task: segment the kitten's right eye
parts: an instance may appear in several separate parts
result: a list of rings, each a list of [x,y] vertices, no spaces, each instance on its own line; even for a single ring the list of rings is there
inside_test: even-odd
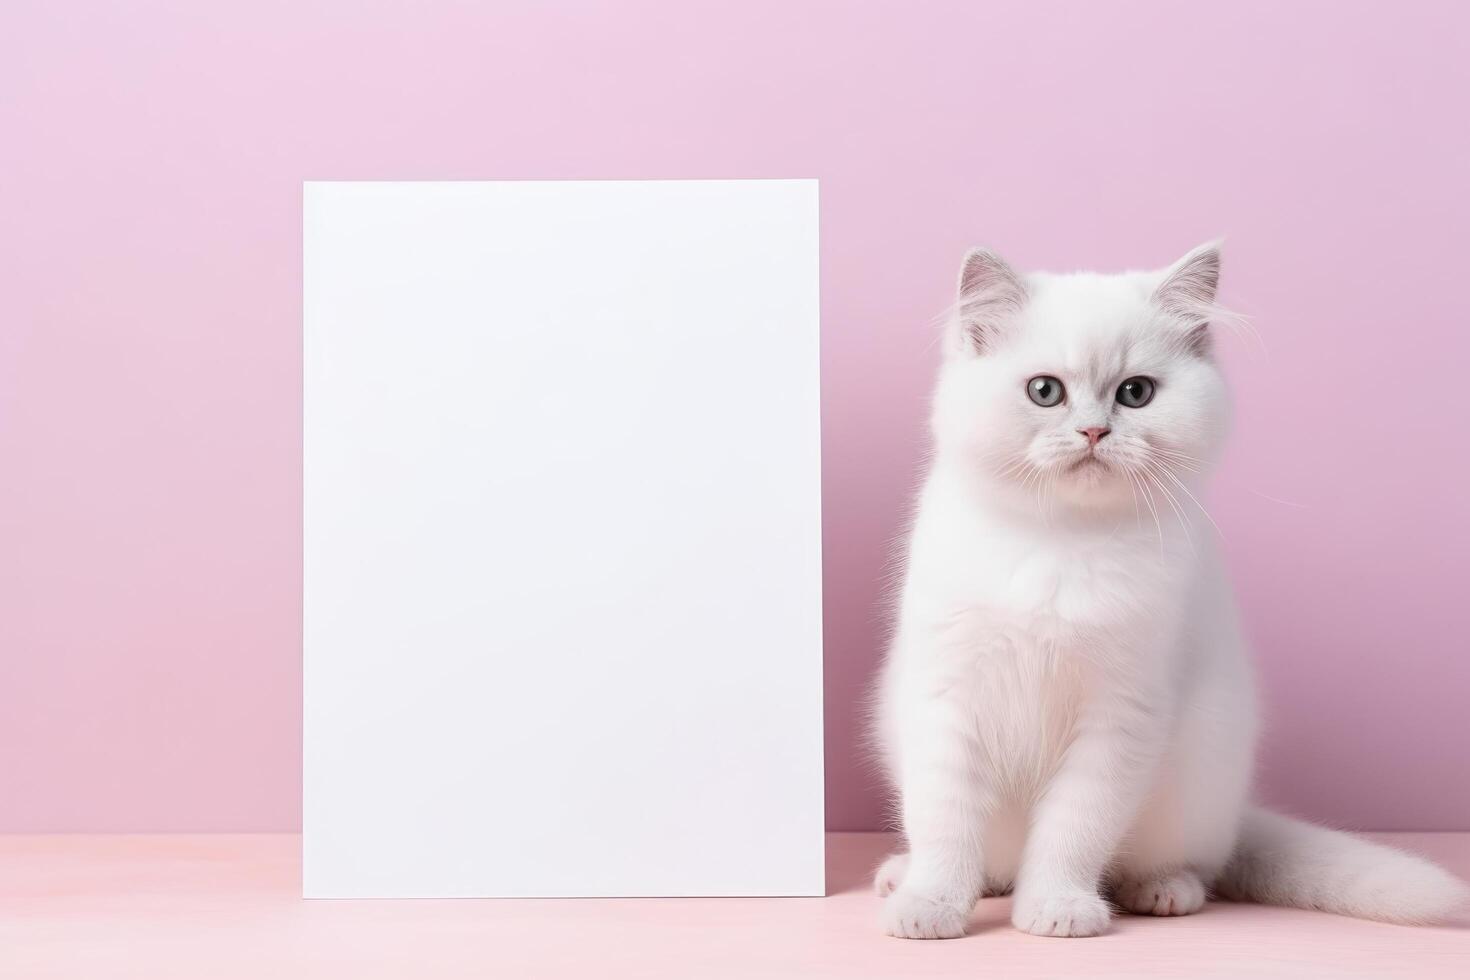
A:
[[[1027,391],[1030,398],[1034,403],[1042,407],[1052,407],[1060,403],[1064,398],[1065,390],[1060,380],[1052,376],[1038,376],[1031,379],[1027,385]]]

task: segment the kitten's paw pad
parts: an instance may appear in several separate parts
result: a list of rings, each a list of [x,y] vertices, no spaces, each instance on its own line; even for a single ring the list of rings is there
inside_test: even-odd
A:
[[[1199,911],[1205,903],[1206,891],[1201,879],[1192,871],[1186,870],[1143,879],[1123,878],[1114,889],[1114,898],[1121,907],[1134,914],[1164,916],[1188,915]]]
[[[1086,937],[1099,935],[1107,929],[1111,916],[1109,906],[1096,894],[1077,893],[1029,898],[1017,898],[1013,908],[1012,922],[1017,928],[1032,935],[1058,937]]]
[[[889,856],[878,868],[874,877],[874,888],[879,897],[887,897],[897,890],[901,884],[908,868],[909,856],[905,853],[897,853]]]
[[[883,931],[890,936],[911,939],[937,939],[954,938],[964,935],[970,910],[900,888],[887,897],[883,904],[881,919]]]

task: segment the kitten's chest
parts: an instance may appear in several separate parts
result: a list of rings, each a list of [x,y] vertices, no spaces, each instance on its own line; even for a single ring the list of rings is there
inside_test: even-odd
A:
[[[1170,581],[1166,557],[1129,542],[1053,540],[996,536],[975,545],[949,562],[938,590],[951,610],[975,625],[1038,640],[1081,637],[1100,632],[1112,633],[1158,617],[1174,600],[1178,585]]]

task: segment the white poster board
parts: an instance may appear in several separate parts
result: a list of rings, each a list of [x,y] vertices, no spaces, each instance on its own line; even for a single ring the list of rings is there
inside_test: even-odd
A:
[[[304,890],[308,897],[814,895],[824,892],[819,448],[817,187],[814,180],[708,181],[308,183],[305,188],[305,699]]]

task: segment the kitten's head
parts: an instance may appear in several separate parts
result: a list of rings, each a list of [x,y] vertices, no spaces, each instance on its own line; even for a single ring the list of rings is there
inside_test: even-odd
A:
[[[1043,498],[1049,503],[1102,511],[1134,506],[1135,492],[1161,485],[1177,493],[1173,482],[1205,468],[1214,459],[1227,424],[1227,402],[1223,379],[1210,354],[1210,325],[1220,264],[1219,246],[1213,242],[1195,249],[1167,270],[1116,274],[1018,274],[987,249],[969,252],[961,270],[959,299],[946,336],[947,352],[936,395],[933,422],[938,452],[1024,500]]]

